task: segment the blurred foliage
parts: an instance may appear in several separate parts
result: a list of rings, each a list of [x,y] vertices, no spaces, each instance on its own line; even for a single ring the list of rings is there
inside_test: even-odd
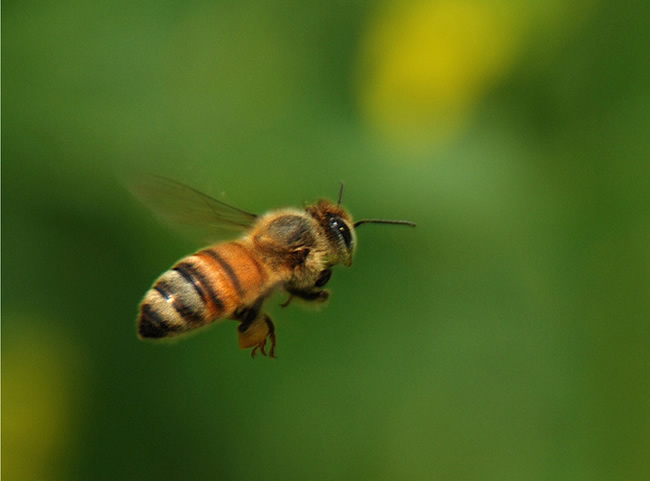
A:
[[[218,479],[476,479],[644,479],[650,477],[650,227],[650,28],[649,2],[526,2],[477,0],[317,2],[145,2],[65,0],[57,3],[7,1],[2,4],[2,115],[2,475],[11,480]],[[160,345],[137,341],[134,324],[138,301],[159,273],[200,245],[168,231],[131,197],[120,180],[134,171],[170,176],[254,212],[336,195],[339,179],[346,180],[345,205],[358,217],[412,218],[419,227],[363,226],[354,267],[335,269],[330,304],[317,312],[279,307],[282,297],[267,302],[278,329],[278,360],[254,359],[237,347],[234,323],[227,322],[175,343]]]

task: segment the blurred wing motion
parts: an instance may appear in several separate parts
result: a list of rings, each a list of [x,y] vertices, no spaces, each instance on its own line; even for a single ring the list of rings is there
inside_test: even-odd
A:
[[[176,181],[159,176],[150,175],[131,183],[130,189],[137,198],[165,220],[173,223],[190,225],[211,231],[224,229],[244,230],[250,228],[256,219],[256,215],[237,208],[209,196],[193,188]]]

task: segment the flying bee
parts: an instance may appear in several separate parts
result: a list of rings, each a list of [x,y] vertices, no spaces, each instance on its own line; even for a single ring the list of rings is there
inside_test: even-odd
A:
[[[243,349],[250,348],[253,358],[258,350],[266,356],[266,343],[270,341],[269,357],[275,357],[276,335],[273,321],[262,309],[265,299],[278,289],[290,294],[284,308],[294,297],[318,303],[328,299],[330,291],[323,289],[332,276],[332,267],[337,264],[351,265],[357,242],[355,228],[368,223],[396,224],[415,227],[415,223],[403,220],[365,219],[353,222],[351,215],[340,205],[344,186],[341,182],[337,204],[323,199],[303,209],[291,208],[278,209],[260,216],[243,211],[180,183],[160,177],[151,177],[148,182],[135,187],[135,194],[164,215],[181,222],[202,224],[211,228],[233,228],[245,231],[239,239],[210,246],[184,258],[157,279],[140,304],[138,331],[140,338],[155,339],[178,336],[219,320],[230,319],[238,321],[239,346]]]

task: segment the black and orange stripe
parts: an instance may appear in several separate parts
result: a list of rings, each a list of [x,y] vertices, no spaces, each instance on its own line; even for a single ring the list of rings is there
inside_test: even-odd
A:
[[[231,242],[204,249],[182,260],[159,278],[146,295],[141,305],[139,321],[139,332],[141,337],[150,338],[158,338],[177,335],[220,319],[232,316],[237,309],[253,302],[267,293],[269,275],[251,248],[238,242]]]
[[[233,288],[235,289],[239,297],[243,297],[244,291],[240,282],[239,278],[232,265],[224,260],[224,259],[217,251],[217,249],[206,249],[196,254],[196,256],[201,258],[210,264],[217,271],[223,272],[229,279]]]
[[[267,275],[256,255],[255,255],[247,248],[238,242],[233,242],[228,245],[238,251],[242,257],[248,260],[253,266],[258,277],[258,283],[263,285],[266,281],[268,276]]]

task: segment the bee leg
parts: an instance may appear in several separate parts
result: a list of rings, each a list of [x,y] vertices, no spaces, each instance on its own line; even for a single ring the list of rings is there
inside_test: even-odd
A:
[[[289,296],[285,302],[280,305],[280,307],[285,308],[289,305],[293,298],[293,294],[290,293]]]
[[[264,313],[255,312],[256,316],[251,318],[252,310],[248,309],[243,311],[241,323],[238,327],[239,346],[243,349],[252,348],[251,355],[254,358],[259,350],[263,355],[267,355],[266,350],[266,340],[270,337],[271,345],[269,356],[275,358],[275,351],[276,339],[274,326],[270,318]]]
[[[255,345],[251,351],[251,358],[255,358],[258,348],[264,357],[266,355],[265,347],[266,343],[266,338],[264,338],[264,340],[259,344]]]
[[[308,289],[288,289],[290,297],[283,305],[283,307],[288,305],[293,296],[295,296],[307,301],[325,302],[329,297],[330,291],[322,289],[329,281],[332,275],[332,269],[324,269],[320,274],[313,287]]]
[[[291,296],[294,296],[306,301],[324,302],[328,300],[330,294],[330,290],[314,289],[312,290],[288,290]]]
[[[264,299],[261,297],[255,301],[255,303],[250,306],[244,307],[237,310],[233,315],[233,319],[238,320],[243,324],[247,326],[254,322],[259,315]],[[244,331],[246,328],[244,326]]]
[[[258,348],[264,357],[267,355],[266,350],[266,342],[267,338],[270,339],[270,348],[268,356],[271,358],[276,358],[275,353],[276,340],[275,329],[274,325],[272,321],[268,315],[263,314],[264,321],[268,330],[266,336],[261,342],[254,346],[251,352],[251,357],[255,358]]]
[[[272,321],[269,316],[265,314],[264,319],[269,331],[268,338],[270,339],[270,343],[269,358],[276,358],[275,353],[276,340],[275,329],[274,325]]]
[[[292,300],[294,296],[309,301],[325,302],[329,297],[329,291],[320,289],[328,283],[332,275],[332,269],[324,269],[320,274],[314,285],[314,288],[301,290],[293,289],[288,289],[289,295],[288,299],[281,305],[282,309],[288,306]]]
[[[315,283],[314,287],[320,288],[324,287],[329,281],[332,275],[332,270],[330,269],[326,269],[322,271],[321,272],[319,276],[319,277]]]

